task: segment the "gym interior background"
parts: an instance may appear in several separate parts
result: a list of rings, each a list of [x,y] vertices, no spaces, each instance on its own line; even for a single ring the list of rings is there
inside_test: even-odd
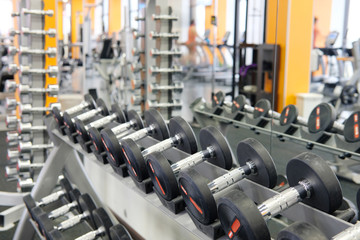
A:
[[[292,239],[360,239],[359,207],[360,203],[360,138],[359,127],[360,31],[358,27],[360,2],[356,0],[132,0],[0,0],[1,81],[0,86],[0,239]]]

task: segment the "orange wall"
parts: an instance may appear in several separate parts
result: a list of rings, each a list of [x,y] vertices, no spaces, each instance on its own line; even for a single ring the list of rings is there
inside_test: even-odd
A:
[[[217,34],[216,39],[217,37],[217,43],[220,43],[226,31],[226,14],[227,0],[218,1],[217,18],[217,26],[218,26],[217,30]],[[213,40],[213,27],[211,24],[211,16],[214,15],[214,1],[216,0],[213,0],[213,4],[210,6],[206,6],[205,9],[205,30],[210,29],[210,34],[209,39],[212,44]]]
[[[332,6],[332,0],[314,0],[313,12],[313,16],[318,18],[317,25],[317,27],[320,33],[316,40],[315,45],[317,47],[324,47],[325,45],[325,41],[327,36],[330,31],[331,14]]]
[[[121,0],[109,0],[109,21],[108,19],[109,27],[109,36],[112,36],[112,34],[120,31],[121,29]]]

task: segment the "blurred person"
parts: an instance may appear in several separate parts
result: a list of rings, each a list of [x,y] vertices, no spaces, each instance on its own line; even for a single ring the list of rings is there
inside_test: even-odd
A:
[[[196,48],[198,44],[199,43],[195,40],[199,39],[201,43],[203,41],[204,41],[199,35],[196,30],[195,21],[193,20],[191,20],[188,32],[188,39],[187,41],[183,43],[178,43],[181,45],[185,45],[188,49],[188,55],[184,54],[181,60],[181,63],[184,65],[194,65],[198,64],[197,57],[197,53]]]

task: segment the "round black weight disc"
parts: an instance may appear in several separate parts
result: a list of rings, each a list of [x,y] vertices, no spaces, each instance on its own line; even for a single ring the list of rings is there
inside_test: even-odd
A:
[[[116,116],[116,121],[119,123],[125,123],[127,119],[124,112],[118,104],[112,104],[111,109],[112,113],[115,113],[117,117]]]
[[[71,116],[67,113],[65,111],[64,115],[63,113],[64,125],[67,127],[70,132],[70,133],[74,133],[76,130],[75,125],[72,121],[72,120]]]
[[[221,91],[217,91],[219,92],[215,93],[212,99],[212,107],[221,106],[223,104],[224,100],[225,96],[224,98],[224,93]]]
[[[265,99],[261,99],[255,104],[254,109],[253,115],[254,119],[256,119],[262,117],[264,117],[268,115],[269,110],[271,110],[271,104],[269,100]]]
[[[48,213],[43,213],[37,216],[37,220],[38,229],[47,237],[52,230],[54,230],[54,224],[52,220],[48,218]]]
[[[277,240],[326,240],[328,239],[319,229],[312,225],[308,223],[304,222],[296,222],[280,231],[277,237]]]
[[[132,110],[128,111],[128,120],[134,121],[136,122],[136,126],[132,129],[137,130],[142,129],[144,126],[143,122],[140,116],[136,111]]]
[[[91,196],[86,193],[80,196],[78,200],[80,211],[83,213],[87,211],[90,215],[87,220],[87,221],[93,228],[96,226],[94,222],[94,217],[92,214],[93,212],[96,208],[96,206],[91,197]]]
[[[203,224],[207,225],[213,222],[217,217],[216,203],[210,190],[207,184],[209,180],[202,176],[196,171],[193,169],[189,169],[179,173],[179,189],[188,209],[197,220]]]
[[[31,216],[31,209],[35,207],[36,207],[36,203],[30,194],[28,194],[24,196],[23,199],[25,205],[27,209]]]
[[[132,239],[130,235],[124,226],[120,224],[118,224],[116,225],[111,227],[110,230],[110,239],[113,240],[132,240]]]
[[[345,105],[350,105],[358,102],[359,97],[359,93],[357,87],[358,86],[352,85],[345,85],[342,90],[341,94],[340,95],[341,103]]]
[[[69,198],[70,202],[77,201],[80,196],[81,196],[81,192],[77,189],[74,189],[70,191],[69,194]]]
[[[174,136],[178,133],[181,137],[182,141],[176,147],[181,150],[190,154],[193,154],[197,152],[197,143],[195,135],[191,127],[188,122],[183,119],[182,117],[177,116],[172,118],[169,122],[169,126],[170,136]]]
[[[146,163],[148,172],[151,179],[156,190],[159,194],[161,196],[168,201],[173,199],[179,195],[179,192],[177,180],[167,159],[162,153],[156,152],[147,156]]]
[[[233,103],[231,109],[232,113],[234,113],[238,111],[242,111],[243,110],[246,103],[246,97],[243,95],[238,95],[238,96],[234,98]]]
[[[106,148],[108,157],[110,161],[109,162],[112,166],[117,167],[119,167],[123,162],[124,164],[124,157],[123,159],[122,149],[118,139],[117,139],[115,134],[113,133],[111,129],[103,129],[101,132],[103,144]]]
[[[87,131],[85,127],[85,124],[83,123],[84,122],[78,119],[75,119],[75,124],[76,130],[77,132],[84,141],[88,141],[90,139]]]
[[[95,148],[95,152],[99,154],[105,151],[105,147],[102,141],[100,132],[99,131],[99,130],[93,127],[92,127],[88,129],[90,140],[91,140]]]
[[[144,118],[146,122],[147,126],[154,125],[155,127],[155,129],[152,134],[150,134],[152,137],[160,141],[169,138],[169,131],[166,123],[162,116],[157,110],[153,109],[149,109],[144,112]]]
[[[271,240],[270,234],[265,221],[254,202],[249,198],[241,191],[237,189],[235,189],[225,195],[218,200],[218,217],[220,220],[223,229],[225,233],[230,239],[243,240]]]
[[[111,220],[107,213],[106,212],[102,207],[99,208],[94,210],[93,213],[94,220],[96,228],[104,227],[106,232],[106,236],[110,237],[110,229],[113,225]]]
[[[215,154],[214,158],[208,160],[208,163],[209,162],[215,165],[228,170],[231,169],[232,165],[232,156],[230,148],[227,141],[221,132],[216,128],[212,126],[207,126],[209,127],[202,128],[199,133],[199,138],[200,144],[203,150],[210,146],[214,149]]]
[[[296,123],[298,115],[298,110],[296,106],[291,104],[287,106],[282,110],[280,117],[280,124],[283,126],[289,125],[293,123]]]
[[[95,109],[97,106],[96,102],[93,97],[89,94],[85,94],[84,97],[84,101],[87,102],[89,106],[87,107],[90,109]]]
[[[64,178],[60,180],[60,185],[63,191],[65,192],[64,197],[66,197],[67,199],[71,198],[69,197],[69,193],[72,189],[73,190],[72,186],[68,179]]]
[[[57,126],[58,128],[64,125],[64,122],[63,117],[60,110],[56,107],[52,108],[52,113],[55,120],[57,124]]]
[[[289,185],[292,187],[298,184],[299,181],[306,179],[311,185],[313,190],[311,194],[310,198],[306,198],[301,200],[306,204],[325,212],[331,213],[338,209],[342,203],[342,191],[339,182],[337,178],[326,162],[320,157],[312,153],[302,153],[297,156],[289,161],[286,168],[286,174],[288,178]]]
[[[122,148],[122,150],[121,150],[124,155],[124,160],[130,173],[137,181],[141,182],[145,179],[148,178],[148,173],[146,169],[146,166],[144,158],[140,149],[136,143],[133,140],[129,139],[125,139],[120,141],[120,144]]]
[[[66,239],[63,235],[59,230],[52,230],[48,235],[47,233],[46,239],[51,240],[66,240]]]
[[[322,131],[330,131],[336,118],[336,112],[333,106],[327,103],[321,103],[314,108],[310,114],[308,120],[308,129],[310,133],[316,133]]]
[[[344,132],[343,130],[344,137],[347,142],[355,142],[360,141],[360,131],[359,127],[360,125],[360,121],[359,116],[360,118],[360,112],[358,111],[353,113],[352,113],[345,122],[344,125]]]
[[[109,115],[109,111],[105,103],[102,99],[98,98],[96,102],[99,109],[100,107],[101,111],[101,115],[105,116]]]
[[[237,148],[237,155],[240,166],[244,166],[248,161],[253,161],[255,164],[257,170],[257,174],[252,174],[245,177],[253,181],[269,188],[275,187],[277,182],[277,174],[276,167],[271,156],[266,149],[261,143],[256,140],[251,138],[248,138],[239,142]]]

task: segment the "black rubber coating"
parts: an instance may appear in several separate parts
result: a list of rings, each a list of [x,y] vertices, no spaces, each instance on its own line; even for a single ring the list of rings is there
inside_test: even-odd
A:
[[[327,103],[321,103],[314,108],[310,114],[308,120],[308,129],[310,133],[317,133],[323,131],[329,131],[332,129],[334,122],[336,119],[336,111],[333,106]]]
[[[80,137],[81,137],[84,142],[86,142],[90,140],[90,137],[87,130],[86,131],[85,124],[83,123],[84,122],[76,118],[75,119],[75,125],[76,131]]]
[[[82,213],[86,211],[87,211],[91,214],[90,215],[86,220],[94,229],[95,225],[93,213],[93,212],[96,208],[96,206],[93,200],[89,194],[85,193],[80,196],[78,201],[79,205],[79,208]]]
[[[344,129],[343,133],[344,137],[347,142],[356,142],[360,141],[360,128],[359,130],[360,122],[360,118],[359,120],[360,115],[360,111],[358,111],[353,113],[352,113],[345,122],[344,125]]]
[[[155,130],[149,135],[156,139],[160,141],[169,138],[169,131],[166,123],[162,116],[157,110],[153,109],[149,109],[144,112],[144,118],[147,125],[148,126],[152,125],[155,126]]]
[[[110,218],[106,212],[102,207],[99,208],[94,210],[93,213],[94,220],[96,228],[104,227],[106,232],[106,236],[110,237],[110,228],[113,226],[112,222]]]
[[[179,190],[177,180],[173,172],[169,162],[163,154],[158,152],[153,153],[147,156],[146,166],[147,166],[148,173],[152,181],[156,191],[165,199],[169,201],[180,195],[179,194]]]
[[[120,224],[118,224],[116,225],[111,227],[110,230],[110,239],[113,240],[132,240],[132,239],[130,235],[124,226]]]
[[[265,99],[261,99],[255,104],[254,109],[253,115],[254,119],[255,119],[263,117],[267,117],[268,115],[268,113],[271,109],[271,104],[269,100]]]
[[[328,240],[328,238],[317,228],[313,225],[310,224],[306,222],[296,222],[280,231],[277,237],[277,240]]]
[[[218,91],[217,94],[216,92],[212,98],[212,107],[221,106],[222,106],[224,101],[225,97],[224,93],[222,91]]]
[[[109,111],[104,101],[100,98],[98,99],[97,99],[96,103],[98,108],[102,109],[101,110],[100,114],[104,116],[105,116],[109,115]]]
[[[50,240],[66,240],[66,239],[62,234],[61,232],[57,230],[55,230],[51,231],[47,236],[47,239]]]
[[[128,114],[128,119],[129,121],[133,121],[136,122],[136,126],[132,129],[137,130],[142,129],[144,126],[143,122],[140,115],[135,111],[133,110],[129,110],[127,114]]]
[[[32,218],[31,209],[33,209],[35,206],[36,208],[36,203],[34,199],[32,198],[31,194],[28,194],[24,196],[23,199],[25,205],[27,209],[31,216]]]
[[[306,179],[311,185],[312,189],[310,198],[306,198],[302,199],[302,202],[327,213],[331,213],[338,209],[342,203],[342,192],[340,184],[334,173],[326,162],[320,157],[312,153],[302,153],[289,161],[286,168],[286,174],[288,178],[289,185],[292,187],[298,185],[298,182]]]
[[[125,139],[120,141],[120,146],[122,147],[121,152],[122,150],[125,159],[124,160],[126,164],[127,168],[132,176],[139,182],[141,182],[145,179],[149,177],[148,172],[146,168],[145,160],[142,154],[142,152],[140,148],[133,140],[129,139]]]
[[[77,201],[80,196],[81,196],[81,192],[77,189],[74,189],[70,191],[69,194],[69,198],[70,202]]]
[[[271,188],[275,187],[277,182],[277,173],[275,165],[273,160],[270,154],[262,144],[256,140],[252,138],[248,138],[239,142],[237,148],[237,155],[240,166],[244,166],[249,160],[255,163],[257,173],[248,175],[245,177],[266,187]]]
[[[208,179],[202,176],[196,171],[193,169],[188,169],[179,173],[179,184],[180,192],[185,202],[188,209],[197,220],[203,224],[207,225],[213,222],[217,218],[217,214],[216,203],[210,190],[207,185],[209,181]]]
[[[360,210],[360,187],[358,191],[357,190],[356,198],[357,208],[359,212]],[[358,214],[360,220],[360,211]]]
[[[209,162],[215,165],[228,170],[232,168],[233,161],[232,160],[232,154],[228,143],[226,139],[220,131],[216,128],[212,126],[208,126],[206,127],[201,129],[199,133],[199,138],[200,144],[203,150],[204,150],[208,149],[206,148],[211,146],[214,151],[215,155],[214,157],[207,160]]]
[[[58,129],[60,129],[60,127],[64,125],[64,120],[60,110],[56,107],[55,107],[53,108],[52,109],[52,113],[55,120],[57,124],[56,124]]]
[[[70,133],[74,133],[76,130],[75,124],[72,122],[72,118],[71,115],[65,112],[64,111],[63,116],[64,124],[66,127],[70,132]]]
[[[97,106],[96,102],[93,97],[89,94],[85,94],[84,96],[84,100],[87,104],[88,102],[88,109],[95,109]]]
[[[106,150],[108,157],[110,161],[109,162],[112,166],[117,167],[119,167],[124,161],[123,155],[121,154],[122,150],[120,143],[116,136],[111,129],[104,129],[101,131],[102,141],[102,146],[104,146]]]
[[[287,105],[282,111],[280,117],[280,125],[284,126],[289,125],[293,123],[296,123],[297,121],[298,114],[298,110],[296,106],[291,104],[289,105]]]
[[[69,193],[72,189],[73,191],[73,188],[71,184],[67,178],[62,178],[64,179],[61,179],[59,183],[61,187],[65,192],[64,198],[65,196],[69,201],[70,197]]]
[[[116,116],[116,121],[120,123],[125,123],[127,119],[125,114],[124,112],[118,104],[112,104],[111,109],[112,113],[115,113],[117,117]]]
[[[234,98],[233,103],[231,109],[232,113],[234,113],[238,111],[243,111],[244,108],[247,103],[246,102],[246,97],[243,95],[238,95],[238,96]]]
[[[174,136],[178,134],[179,134],[181,138],[181,142],[175,146],[179,149],[190,154],[193,154],[197,152],[197,143],[195,135],[191,127],[188,122],[181,117],[177,116],[172,118],[171,118],[169,122],[169,126],[170,136]]]
[[[102,141],[101,136],[101,135],[98,129],[92,127],[88,129],[90,139],[95,148],[96,153],[100,154],[101,153],[105,151],[105,147]]]

